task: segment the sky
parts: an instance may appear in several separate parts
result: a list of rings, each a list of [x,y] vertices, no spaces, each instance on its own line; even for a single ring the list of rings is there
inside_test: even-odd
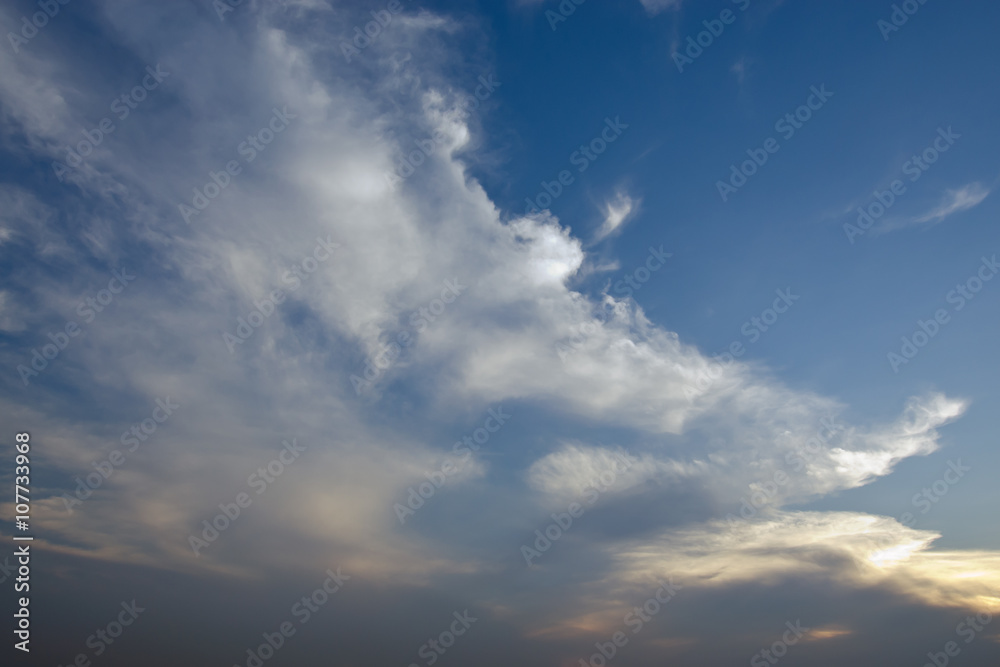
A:
[[[591,667],[665,665],[996,665],[1000,652],[1000,543],[996,333],[1000,324],[998,66],[1000,7],[984,0],[808,3],[802,0],[174,1],[11,0],[0,13],[0,443],[1,583],[10,665],[332,665]],[[16,485],[28,490],[29,512],[17,507]]]

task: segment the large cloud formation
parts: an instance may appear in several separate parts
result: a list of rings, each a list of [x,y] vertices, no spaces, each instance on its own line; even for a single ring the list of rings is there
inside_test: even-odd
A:
[[[473,594],[469,601],[531,641],[575,639],[581,657],[617,627],[630,606],[671,576],[683,587],[675,606],[738,592],[750,582],[765,589],[802,576],[904,598],[916,605],[993,613],[999,606],[997,553],[933,550],[936,534],[867,514],[793,510],[792,505],[873,482],[906,458],[936,451],[940,427],[964,413],[966,402],[938,394],[914,398],[898,419],[882,425],[846,425],[838,401],[786,386],[756,366],[713,359],[655,323],[633,301],[578,293],[571,283],[588,261],[583,242],[548,212],[525,218],[500,211],[469,172],[489,110],[469,111],[464,92],[489,64],[475,61],[457,79],[442,63],[475,26],[409,9],[348,63],[341,47],[365,15],[317,2],[251,3],[218,20],[211,9],[108,1],[92,25],[115,44],[105,52],[72,52],[51,42],[0,55],[5,147],[30,173],[1,185],[0,251],[11,264],[0,299],[4,374],[3,421],[7,432],[31,423],[45,437],[36,466],[49,469],[37,507],[38,548],[73,558],[184,573],[256,579],[282,572],[322,571],[334,561],[362,582]],[[514,415],[500,433],[505,454],[470,453],[433,498],[404,523],[393,509],[455,453],[452,443],[477,429],[495,407]],[[581,520],[529,568],[518,551],[574,502],[585,504],[590,493],[599,496]],[[242,491],[254,501],[231,526],[199,551],[190,539]],[[650,631],[648,648],[662,653],[711,643],[711,636],[679,621],[679,629]],[[157,65],[170,74],[122,120],[108,105]],[[37,376],[18,372],[70,320],[84,328]],[[306,449],[257,495],[247,480],[294,438]],[[166,397],[180,406],[131,452],[124,445],[131,425],[146,422]],[[78,166],[69,166],[68,151],[106,116],[117,126]],[[80,306],[107,286],[117,269],[136,277],[88,322]],[[117,448],[126,460],[79,504],[76,489]],[[816,638],[860,633],[845,613]],[[618,434],[620,442],[589,441],[580,424]],[[554,435],[539,440],[517,425],[521,414]],[[633,463],[600,483],[627,449]],[[52,162],[68,165],[58,180]]]

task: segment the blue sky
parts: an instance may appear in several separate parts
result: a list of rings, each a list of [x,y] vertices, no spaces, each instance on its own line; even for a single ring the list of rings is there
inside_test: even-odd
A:
[[[47,610],[36,649],[17,664],[69,664],[81,653],[97,664],[252,664],[266,635],[288,619],[293,629],[265,664],[535,665],[924,664],[955,640],[962,665],[995,665],[1000,639],[991,617],[1000,607],[997,454],[998,205],[996,39],[1000,10],[993,3],[629,0],[472,2],[69,2],[30,26],[39,5],[18,1],[0,10],[6,40],[0,51],[0,390],[2,433],[31,432],[36,608]],[[133,598],[150,610],[100,651],[88,639]],[[295,601],[318,590],[325,601],[306,616]],[[4,502],[0,531],[14,534],[14,504]],[[874,217],[859,228],[859,207]]]

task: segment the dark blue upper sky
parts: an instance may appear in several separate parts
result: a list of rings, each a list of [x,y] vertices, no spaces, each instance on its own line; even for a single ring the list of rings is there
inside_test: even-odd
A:
[[[741,339],[740,326],[769,305],[775,288],[791,287],[803,299],[747,352],[747,357],[762,360],[793,385],[838,397],[856,414],[870,418],[892,414],[907,395],[930,387],[974,399],[968,414],[953,429],[964,455],[985,468],[1000,465],[991,408],[1000,398],[995,381],[994,341],[1000,320],[1000,283],[990,284],[911,362],[894,373],[887,356],[940,308],[954,309],[945,296],[1000,249],[995,197],[932,224],[918,223],[877,236],[878,227],[851,240],[844,227],[898,178],[907,189],[884,218],[905,224],[937,208],[954,191],[975,182],[992,191],[1000,178],[997,160],[999,100],[995,87],[1000,61],[988,45],[1000,18],[1000,8],[990,2],[928,3],[886,41],[877,21],[891,18],[892,8],[871,3],[843,2],[754,2],[743,13],[731,2],[686,3],[681,9],[650,17],[638,3],[585,3],[552,31],[539,6],[517,12],[493,2],[476,8],[488,14],[502,105],[486,122],[488,144],[507,158],[501,168],[480,170],[484,185],[500,205],[516,213],[564,168],[574,169],[575,183],[551,205],[554,212],[584,236],[601,224],[600,203],[619,187],[642,199],[641,210],[613,247],[624,271],[644,262],[649,244],[665,244],[674,261],[635,297],[652,319],[712,354]],[[995,488],[985,474],[935,513],[931,524],[967,546],[996,546],[1000,531],[959,519],[997,499]],[[933,479],[951,451],[909,463],[908,479],[889,478],[857,493],[887,513],[907,504],[911,480]],[[570,154],[597,134],[605,116],[620,117],[630,130],[582,175],[567,163]],[[782,146],[738,192],[723,203],[715,184],[771,136]],[[681,73],[671,55],[729,7],[737,19]],[[825,85],[835,95],[786,142],[774,123],[807,101],[812,86]],[[901,169],[934,142],[940,128],[950,128],[962,138],[915,182]],[[584,283],[599,292],[607,277],[600,275]],[[845,497],[837,506],[854,509],[858,502]]]

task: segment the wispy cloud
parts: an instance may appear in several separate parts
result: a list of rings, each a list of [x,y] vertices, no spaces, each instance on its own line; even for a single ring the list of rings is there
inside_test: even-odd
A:
[[[642,4],[650,14],[657,14],[667,10],[678,9],[682,4],[682,0],[641,0]]]
[[[974,182],[958,189],[948,190],[942,203],[924,215],[914,219],[913,223],[917,224],[930,222],[937,223],[941,222],[953,214],[973,208],[979,204],[987,198],[991,190],[978,182]]]
[[[883,218],[880,223],[870,230],[871,236],[880,236],[895,231],[921,225],[935,225],[941,223],[954,214],[971,209],[983,202],[993,190],[977,181],[959,188],[947,190],[940,204],[923,214],[915,217],[900,216]]]
[[[734,63],[730,69],[731,72],[737,77],[738,83],[742,86],[746,78],[750,62],[746,56],[741,56],[739,60]]]
[[[625,192],[619,191],[614,198],[606,202],[603,207],[604,217],[604,222],[595,235],[595,241],[600,241],[620,231],[625,224],[637,214],[641,203],[641,199],[634,199]]]

